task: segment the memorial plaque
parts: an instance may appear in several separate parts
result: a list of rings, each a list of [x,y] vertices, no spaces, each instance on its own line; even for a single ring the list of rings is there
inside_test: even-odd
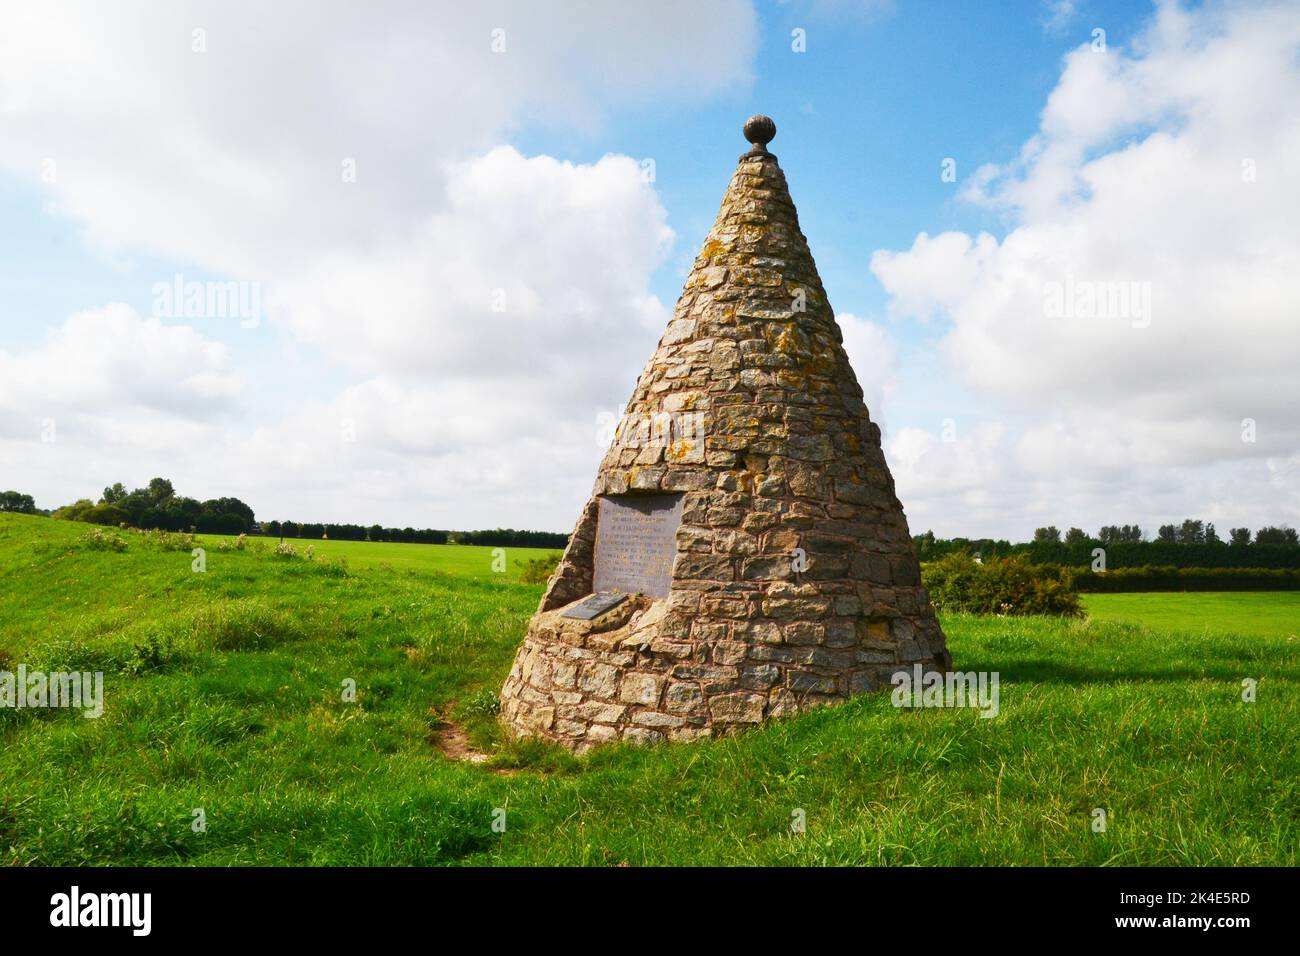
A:
[[[683,509],[683,496],[679,494],[601,496],[599,500],[594,559],[593,592],[615,591],[625,593],[640,593],[653,597],[666,597],[670,589],[673,565],[677,554],[676,537]]]
[[[611,592],[593,594],[564,612],[563,617],[585,620],[591,620],[619,605],[628,598],[627,594]]]

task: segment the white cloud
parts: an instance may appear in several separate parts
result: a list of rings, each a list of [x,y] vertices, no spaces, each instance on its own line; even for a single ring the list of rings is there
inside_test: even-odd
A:
[[[478,381],[525,376],[562,391],[575,365],[607,360],[626,348],[626,333],[642,328],[659,332],[668,318],[665,309],[647,290],[648,275],[664,261],[673,238],[663,207],[633,159],[608,155],[593,165],[564,164],[547,157],[525,158],[511,147],[502,147],[450,170],[445,207],[385,252],[360,260],[347,256],[326,256],[310,274],[282,284],[274,304],[297,335],[362,366],[406,376],[471,377]]]
[[[107,409],[140,417],[206,420],[229,413],[237,406],[241,379],[230,369],[225,346],[206,339],[187,326],[166,326],[157,319],[140,317],[130,306],[114,304],[101,309],[77,313],[50,332],[44,345],[15,353],[0,350],[0,421],[38,420],[79,414],[96,415]]]
[[[950,369],[987,402],[985,415],[1013,412],[1028,423],[1004,450],[1017,471],[998,490],[1007,524],[1020,531],[1033,510],[1051,510],[1061,520],[1100,514],[1108,522],[1159,510],[1199,515],[1231,499],[1257,523],[1300,516],[1300,488],[1269,477],[1300,448],[1300,311],[1300,232],[1294,227],[1300,186],[1300,19],[1289,4],[1214,5],[1192,12],[1166,2],[1131,47],[1095,52],[1086,45],[1071,53],[1042,114],[1040,130],[1011,165],[981,171],[971,190],[974,199],[1006,215],[1011,228],[1000,241],[987,234],[920,235],[909,251],[875,253],[871,269],[892,297],[891,314],[926,320],[938,314],[950,323],[940,347]],[[1116,282],[1150,294],[1149,312],[1140,294],[1119,314],[1087,316],[1086,295],[1120,289]],[[1102,511],[1129,486],[1158,486],[1173,481],[1179,492],[1123,514]],[[1242,442],[1244,418],[1257,421],[1257,442]],[[956,531],[962,519],[952,514],[946,523]],[[1079,307],[1061,312],[1061,298]]]
[[[756,21],[748,4],[735,0],[699,7],[684,0],[649,7],[591,4],[571,18],[526,0],[487,6],[388,1],[364,6],[290,1],[269,6],[130,0],[123,3],[70,2],[5,6],[0,34],[0,164],[35,181],[46,158],[55,160],[56,180],[48,185],[54,209],[84,225],[90,239],[117,250],[146,249],[241,278],[272,280],[318,264],[323,252],[381,252],[420,227],[446,196],[446,165],[489,150],[521,124],[593,130],[607,109],[670,93],[686,99],[706,97],[746,79],[756,43]],[[355,160],[356,182],[344,182],[342,163]],[[493,30],[504,30],[505,51],[493,53]],[[205,53],[193,51],[195,29],[203,30]]]
[[[608,111],[670,96],[687,104],[748,82],[757,40],[757,20],[748,2],[587,5],[565,17],[538,3],[429,6],[397,1],[364,6],[302,2],[260,7],[219,3],[6,5],[0,15],[0,169],[45,189],[51,211],[80,226],[87,241],[121,260],[145,253],[183,263],[187,270],[259,283],[270,324],[242,335],[281,333],[331,362],[321,377],[343,368],[356,382],[330,401],[300,401],[265,381],[245,381],[238,426],[209,427],[209,408],[234,401],[228,367],[192,361],[164,394],[151,374],[54,381],[39,391],[17,389],[24,409],[58,399],[78,436],[34,452],[33,437],[0,444],[2,469],[48,505],[89,493],[102,480],[140,481],[165,471],[186,494],[239,494],[266,516],[464,526],[494,524],[568,529],[600,455],[592,437],[597,412],[622,402],[668,316],[648,285],[673,241],[662,205],[636,160],[617,155],[582,164],[523,154],[501,144],[520,129],[592,134]],[[127,369],[139,337],[104,335],[85,341],[109,370]],[[136,319],[175,347],[204,341],[193,330]],[[340,441],[342,417],[355,418],[357,442]],[[241,337],[230,351],[264,349]],[[497,289],[505,292],[505,312],[492,310]],[[154,419],[130,413],[139,406],[158,410]],[[173,276],[145,276],[144,288]]]
[[[849,313],[840,312],[836,318],[843,334],[843,344],[858,381],[864,392],[864,398],[873,421],[883,429],[886,425],[887,400],[893,389],[897,375],[898,357],[892,339],[882,326]]]

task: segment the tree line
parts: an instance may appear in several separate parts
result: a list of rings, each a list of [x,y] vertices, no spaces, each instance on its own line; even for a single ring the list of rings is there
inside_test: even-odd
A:
[[[365,525],[345,523],[299,522],[293,520],[257,522],[252,508],[238,498],[226,497],[202,501],[177,494],[170,479],[154,478],[144,487],[129,491],[119,482],[105,488],[98,501],[83,499],[49,512],[38,509],[32,496],[14,491],[0,492],[0,511],[39,515],[104,525],[219,534],[248,534],[275,537],[432,544],[454,543],[506,547],[564,548],[569,536],[560,533],[507,529],[468,531],[384,527],[379,524]]]
[[[1107,569],[1158,566],[1180,568],[1258,568],[1289,569],[1300,568],[1300,540],[1295,529],[1285,526],[1267,526],[1253,532],[1247,528],[1231,528],[1225,541],[1212,524],[1191,518],[1178,525],[1161,525],[1152,541],[1138,525],[1107,525],[1093,536],[1078,528],[1069,528],[1063,535],[1055,525],[1036,529],[1030,542],[1014,543],[1001,539],[938,538],[930,531],[913,537],[921,562],[936,561],[951,553],[962,552],[983,557],[1022,556],[1035,563],[1080,566],[1092,566],[1095,548],[1103,548]]]
[[[318,523],[286,521],[271,521],[262,524],[261,533],[278,537],[305,538],[404,543],[458,544],[484,546],[547,548],[565,548],[569,536],[561,533],[508,529],[467,531],[403,528],[386,528],[378,524],[367,526],[351,524]]]
[[[38,513],[33,496],[12,491],[0,492],[0,511],[34,515]]]
[[[275,520],[262,523],[259,534],[275,537],[387,542],[439,544],[448,543],[450,533],[446,530],[403,528],[386,528],[378,524],[367,526],[357,524],[284,521]]]

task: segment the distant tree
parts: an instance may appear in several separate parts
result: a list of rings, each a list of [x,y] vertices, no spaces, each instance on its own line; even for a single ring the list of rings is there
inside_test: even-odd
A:
[[[1248,546],[1251,542],[1252,534],[1250,528],[1230,528],[1230,545],[1237,547],[1243,547]]]
[[[1204,536],[1204,543],[1208,545],[1218,544],[1222,543],[1220,539],[1213,523],[1206,522]]]
[[[0,493],[0,511],[28,514],[36,514],[34,498],[30,495],[11,490]]]
[[[95,524],[107,526],[118,526],[124,523],[129,523],[127,513],[117,506],[101,502],[87,511],[79,520],[86,521]]]
[[[1043,527],[1035,530],[1033,539],[1034,543],[1058,543],[1062,540],[1059,530],[1054,526]]]
[[[82,498],[68,505],[62,506],[54,510],[52,517],[67,520],[80,520],[80,515],[84,514],[94,507],[94,503],[89,500]]]
[[[1176,533],[1175,542],[1182,545],[1199,545],[1205,543],[1204,523],[1199,520],[1185,519]]]
[[[1256,534],[1256,545],[1272,545],[1295,546],[1300,543],[1296,530],[1286,526],[1261,528]]]
[[[128,493],[122,482],[117,482],[112,485],[105,488],[101,499],[103,503],[111,505],[118,504],[127,497]]]
[[[1083,530],[1076,527],[1072,527],[1067,532],[1065,536],[1064,543],[1068,546],[1080,546],[1085,544],[1090,540],[1087,534]]]
[[[147,487],[147,492],[150,499],[155,505],[160,504],[175,496],[174,488],[170,480],[162,478],[152,478]]]
[[[1157,535],[1157,540],[1166,543],[1177,543],[1178,529],[1173,524],[1160,526]]]
[[[1138,525],[1130,525],[1116,526],[1112,525],[1103,527],[1098,534],[1098,540],[1103,544],[1108,546],[1123,543],[1138,543],[1143,540],[1142,531]]]

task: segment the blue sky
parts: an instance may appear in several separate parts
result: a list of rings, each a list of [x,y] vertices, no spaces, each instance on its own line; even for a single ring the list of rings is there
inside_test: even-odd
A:
[[[112,18],[93,4],[57,3],[42,12],[8,7],[0,55],[0,363],[10,382],[0,386],[0,470],[46,507],[166,473],[188,494],[245,496],[263,517],[567,529],[601,454],[590,424],[624,400],[674,301],[742,149],[741,124],[754,111],[776,118],[776,151],[871,405],[915,530],[1022,537],[1038,524],[1157,523],[1192,515],[1227,524],[1297,521],[1297,434],[1284,411],[1292,242],[1272,210],[1288,207],[1294,186],[1295,7],[1284,3],[1199,4],[1112,2],[726,2],[633,10],[585,6],[549,19],[518,3],[438,11],[394,0],[369,13],[330,7],[268,9],[134,2],[140,15]],[[1045,321],[1040,290],[1067,277],[1087,283],[1121,277],[1152,289],[1160,321],[1088,328]],[[268,315],[254,330],[222,318],[151,317],[154,283],[173,277],[259,282]],[[506,326],[484,308],[484,286],[500,283],[517,296]],[[361,424],[358,447],[337,447],[339,418]],[[1251,326],[1228,337],[1222,316],[1242,304]],[[340,157],[359,156],[357,184],[338,186]],[[1204,223],[1182,220],[1188,195],[1207,197]],[[1239,437],[1245,417],[1270,423],[1249,446]],[[57,446],[35,437],[47,418],[62,423]],[[657,174],[648,188],[630,181],[647,157]],[[487,35],[500,26],[510,49],[489,54]],[[1197,362],[1213,362],[1212,384],[1186,373]],[[1095,27],[1105,30],[1107,49],[1089,51]],[[947,157],[956,160],[957,182],[939,176]]]

